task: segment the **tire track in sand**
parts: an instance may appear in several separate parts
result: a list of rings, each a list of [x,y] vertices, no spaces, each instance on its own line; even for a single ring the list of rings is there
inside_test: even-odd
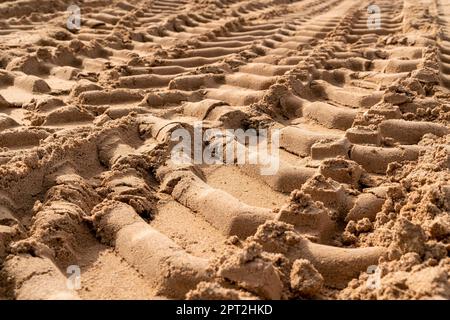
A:
[[[150,298],[156,295],[180,298],[264,298],[333,297],[354,280],[388,251],[387,245],[363,237],[375,223],[376,216],[385,211],[397,184],[387,177],[395,162],[416,160],[430,148],[418,142],[431,133],[438,138],[449,133],[445,115],[422,117],[419,105],[429,103],[435,91],[445,96],[429,68],[437,61],[423,27],[434,27],[433,22],[408,17],[423,17],[424,7],[405,0],[403,6],[389,1],[376,1],[382,12],[381,29],[367,30],[367,2],[355,4],[351,1],[167,1],[115,2],[108,8],[101,7],[101,2],[85,3],[83,28],[75,34],[61,29],[64,21],[57,14],[47,13],[53,27],[40,34],[34,31],[43,21],[9,19],[0,45],[7,49],[1,58],[0,83],[2,170],[0,184],[2,283],[7,298]],[[201,120],[206,128],[281,128],[280,170],[273,176],[260,176],[258,166],[173,165],[170,160],[170,134],[178,128],[192,129],[194,122]],[[73,263],[82,266],[83,289],[76,292],[65,287],[64,269]],[[312,288],[303,288],[294,281],[303,268],[313,268],[317,274]],[[445,85],[445,35],[439,47],[441,76]],[[23,32],[28,35],[21,43],[13,39]],[[23,46],[34,45],[31,55]],[[435,9],[446,13],[442,5]]]

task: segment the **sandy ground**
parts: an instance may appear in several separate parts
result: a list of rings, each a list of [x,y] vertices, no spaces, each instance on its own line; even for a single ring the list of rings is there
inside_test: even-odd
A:
[[[450,299],[450,102],[450,0],[291,0],[95,0],[75,1],[53,0],[2,0],[0,8],[0,299],[446,299]],[[257,164],[175,164],[170,156],[175,144],[169,138],[176,129],[191,130],[201,120],[205,128],[279,130],[279,170],[271,176],[261,175]],[[67,5],[74,3],[80,7],[81,30],[67,30]],[[374,17],[367,6],[376,4],[381,24],[373,29]]]

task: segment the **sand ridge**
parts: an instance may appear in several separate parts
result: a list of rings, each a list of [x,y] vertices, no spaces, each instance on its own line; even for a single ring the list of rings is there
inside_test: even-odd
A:
[[[450,174],[449,42],[446,17],[450,8],[446,0],[361,1],[341,0],[228,0],[74,1],[81,8],[81,30],[66,30],[68,2],[21,0],[0,3],[0,155],[0,299],[151,299],[160,298],[205,299],[450,299]],[[171,134],[179,128],[191,132],[199,120],[205,129],[280,129],[280,168],[274,175],[261,175],[258,165],[240,164],[225,165],[177,164],[171,158]],[[81,289],[67,287],[67,267],[76,265],[81,269]],[[381,27],[368,29],[369,4],[380,7]]]

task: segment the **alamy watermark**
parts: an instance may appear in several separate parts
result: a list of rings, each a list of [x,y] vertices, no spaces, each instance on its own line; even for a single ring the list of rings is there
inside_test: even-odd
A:
[[[246,165],[244,164],[256,165],[259,167],[261,175],[272,175],[276,174],[279,168],[279,138],[280,134],[278,129],[271,130],[270,132],[266,129],[250,129],[246,130],[240,129],[235,130],[231,129],[225,129],[212,128],[203,130],[202,121],[197,121],[193,127],[193,132],[183,128],[175,129],[171,135],[171,141],[179,142],[172,148],[171,155],[171,160],[176,164],[231,164]]]
[[[370,30],[376,30],[381,28],[381,10],[379,6],[377,5],[372,5],[368,6],[367,11],[369,15],[367,21],[367,28]]]
[[[66,272],[68,276],[66,281],[66,285],[68,289],[73,290],[80,290],[81,288],[81,270],[79,266],[77,265],[70,265],[69,267],[68,265]]]
[[[379,288],[381,285],[381,268],[378,267],[380,266],[374,265],[370,265],[367,269],[367,274],[369,274],[368,278],[366,282],[366,287],[371,290],[375,290]]]
[[[74,31],[75,30],[79,30],[81,27],[81,8],[76,5],[71,5],[67,8],[67,12],[69,15],[66,24],[68,30]]]

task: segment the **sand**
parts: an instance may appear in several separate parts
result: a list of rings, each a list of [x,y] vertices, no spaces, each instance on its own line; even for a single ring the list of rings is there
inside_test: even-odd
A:
[[[94,0],[66,1],[8,0],[0,4],[0,299],[450,299],[450,3],[445,0],[390,0],[364,1],[342,0]],[[170,156],[175,144],[169,137],[177,128],[191,132],[200,121],[205,129],[279,129],[279,171],[262,176],[259,165],[244,163],[211,164],[201,163],[176,164]],[[66,8],[75,2],[81,9],[81,29],[68,31]],[[380,7],[380,28],[368,28],[370,4]],[[79,270],[78,286],[72,286],[72,270]]]

